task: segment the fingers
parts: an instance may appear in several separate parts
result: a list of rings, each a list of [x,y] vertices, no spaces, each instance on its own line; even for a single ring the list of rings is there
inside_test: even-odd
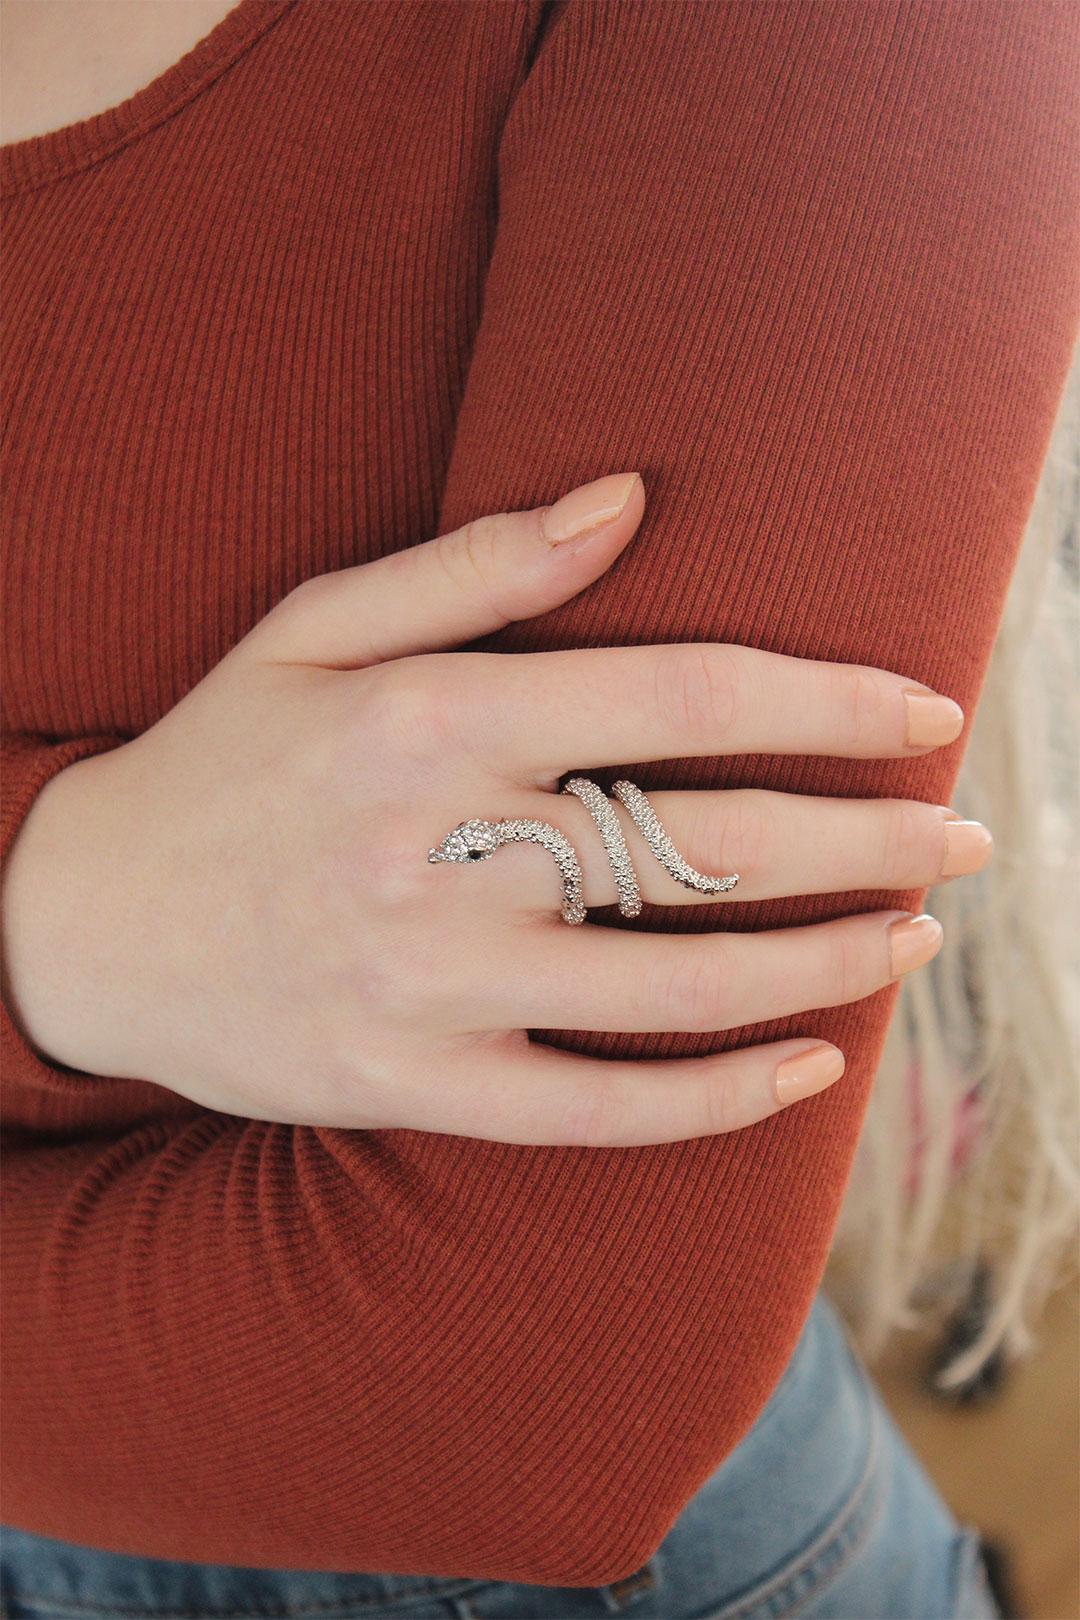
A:
[[[468,1046],[456,1063],[451,1058],[437,1097],[425,1091],[423,1128],[519,1144],[594,1147],[617,1147],[670,1142],[743,1128],[834,1083],[844,1072],[844,1058],[837,1048],[822,1042],[794,1039],[704,1058],[625,1062],[589,1059],[526,1040],[518,1033]]]
[[[845,800],[748,789],[713,792],[650,792],[649,798],[679,851],[692,866],[707,874],[739,873],[739,884],[727,894],[708,896],[695,893],[673,881],[648,848],[621,805],[614,801],[644,900],[661,905],[705,904],[763,900],[782,896],[868,890],[920,888],[981,869],[991,859],[993,838],[981,823],[963,820],[946,808],[908,799]],[[556,818],[578,851],[584,878],[584,899],[587,907],[615,904],[617,896],[611,868],[592,819],[578,800],[562,795],[545,815]],[[542,907],[551,884],[537,891],[535,879],[546,875],[531,867],[519,893]]]
[[[574,596],[609,567],[636,531],[644,511],[644,489],[638,473],[620,473],[576,488],[549,507],[483,516],[450,533],[361,566],[310,578],[284,599],[246,639],[251,649],[274,661],[308,663],[330,668],[358,668],[419,652],[450,647],[546,611]]]
[[[908,757],[955,740],[963,727],[964,713],[955,702],[904,676],[866,666],[818,662],[722,643],[694,643],[622,648],[600,648],[499,656],[494,674],[491,654],[459,659],[458,679],[485,714],[484,739],[505,769],[545,784],[567,770],[674,758],[759,753],[866,758]]]
[[[847,1003],[868,995],[931,959],[941,946],[942,930],[935,918],[891,911],[865,914],[819,924],[746,934],[670,935],[586,926],[572,930],[556,920],[550,928],[523,930],[515,949],[512,1006],[504,994],[505,975],[496,970],[473,976],[471,994],[478,1026],[624,1032],[714,1032]]]

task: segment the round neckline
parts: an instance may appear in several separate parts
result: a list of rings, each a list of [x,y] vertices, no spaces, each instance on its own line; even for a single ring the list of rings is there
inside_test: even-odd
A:
[[[123,101],[85,118],[50,131],[0,145],[0,195],[6,196],[37,187],[61,176],[87,168],[165,120],[234,63],[297,0],[240,0],[205,36],[163,72]]]

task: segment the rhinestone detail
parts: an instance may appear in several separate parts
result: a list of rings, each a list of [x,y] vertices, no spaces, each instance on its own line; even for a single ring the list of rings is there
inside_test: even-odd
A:
[[[620,780],[613,783],[612,794],[624,805],[656,858],[676,882],[698,893],[717,894],[731,891],[739,881],[739,874],[735,873],[720,877],[704,875],[690,866],[676,849],[645,793],[634,784],[626,780]]]
[[[586,911],[582,898],[583,883],[581,870],[574,847],[560,830],[546,822],[530,819],[510,819],[490,821],[474,818],[459,824],[436,848],[429,849],[427,858],[430,863],[445,861],[462,863],[490,858],[499,846],[517,842],[533,842],[544,848],[553,856],[560,874],[563,892],[562,915],[567,924],[576,925],[585,921]]]
[[[642,899],[636,874],[618,815],[611,801],[596,783],[587,778],[573,777],[564,786],[563,791],[579,798],[589,811],[598,829],[613,872],[618,898],[619,912],[626,917],[637,917],[642,909]]]

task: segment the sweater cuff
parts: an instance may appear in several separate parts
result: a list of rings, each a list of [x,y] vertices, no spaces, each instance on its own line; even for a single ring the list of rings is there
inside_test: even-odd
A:
[[[55,743],[33,736],[4,736],[0,766],[0,866],[5,867],[15,839],[37,796],[55,775],[80,759],[120,746],[123,739],[113,735],[97,735]],[[70,1077],[80,1073],[46,1059],[29,1042],[14,1017],[5,995],[0,1002],[0,1068],[5,1082],[38,1087],[54,1085],[60,1077]]]

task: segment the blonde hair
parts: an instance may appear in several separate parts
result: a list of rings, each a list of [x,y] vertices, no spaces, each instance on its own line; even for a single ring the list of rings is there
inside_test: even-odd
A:
[[[995,834],[995,857],[984,873],[933,889],[926,904],[942,921],[950,948],[905,984],[887,1043],[841,1218],[828,1284],[867,1356],[877,1356],[894,1329],[924,1323],[962,1306],[977,1266],[988,1267],[992,1289],[981,1329],[937,1373],[944,1389],[966,1383],[999,1349],[1009,1356],[1029,1350],[1038,1313],[1052,1290],[1075,1269],[1080,1207],[1080,1094],[1076,1062],[1080,1001],[1080,852],[1077,841],[1080,608],[1078,537],[1080,509],[1080,364],[1074,363],[1007,601],[1003,621],[953,803],[962,814],[984,821]]]

